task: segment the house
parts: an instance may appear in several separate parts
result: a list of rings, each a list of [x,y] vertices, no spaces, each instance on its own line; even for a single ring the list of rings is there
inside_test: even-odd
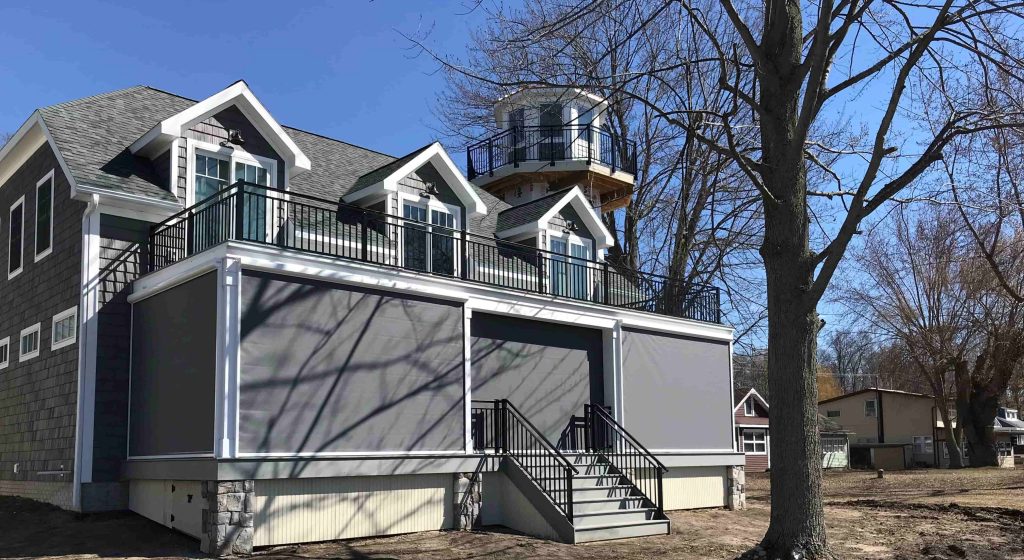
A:
[[[736,428],[735,436],[737,449],[743,452],[745,457],[745,471],[750,472],[764,472],[770,468],[770,443],[768,405],[764,398],[754,388],[744,387],[735,389],[734,394],[735,405],[733,410]]]
[[[819,412],[844,430],[855,434],[850,443],[850,454],[851,466],[892,470],[908,468],[915,466],[936,466],[940,464],[937,442],[943,438],[943,427],[932,396],[922,394],[878,388],[868,388],[818,402]]]
[[[734,413],[736,428],[735,434],[737,449],[745,454],[745,471],[750,472],[763,472],[770,469],[771,461],[770,451],[771,441],[769,424],[768,403],[755,388],[735,388],[734,395]],[[849,466],[849,432],[819,414],[818,422],[823,468],[845,468]]]
[[[994,421],[994,433],[1000,459],[1000,466],[1009,467],[1014,467],[1024,459],[1024,421],[1020,417],[1017,409],[1012,409],[1005,407],[1000,407],[997,411],[997,415]]]
[[[141,85],[35,110],[0,153],[0,296],[9,305],[0,316],[0,493],[25,496],[82,512],[129,509],[198,539],[204,552],[245,553],[259,546],[495,524],[570,543],[668,532],[665,510],[725,506],[742,501],[744,457],[733,447],[731,328],[722,324],[718,289],[622,269],[604,258],[614,239],[600,218],[630,193],[636,147],[595,124],[607,108],[602,99],[574,91],[529,91],[499,102],[500,131],[469,151],[470,182],[438,142],[397,157],[279,124],[243,81],[198,101]]]

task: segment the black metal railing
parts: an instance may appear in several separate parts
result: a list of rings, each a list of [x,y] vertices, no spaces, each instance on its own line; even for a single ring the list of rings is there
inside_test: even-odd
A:
[[[663,474],[668,471],[666,467],[634,437],[621,426],[603,406],[586,404],[584,412],[588,428],[586,444],[588,452],[599,453],[625,478],[642,494],[647,498],[656,509],[659,516],[664,514]]]
[[[489,285],[677,317],[716,323],[721,322],[718,288],[635,271],[624,271],[606,262],[552,252],[429,223],[416,221],[310,196],[247,183],[239,182],[152,227],[147,254],[149,271],[157,270],[230,240],[243,241],[321,255],[361,261]]]
[[[554,164],[560,161],[585,161],[589,163],[599,163],[608,167],[614,172],[619,170],[632,174],[636,174],[637,154],[636,143],[596,126],[567,124],[560,126],[517,126],[502,131],[467,148],[467,172],[470,180],[485,174],[493,174],[495,170],[507,165],[515,166],[523,162],[546,162]]]
[[[507,399],[494,400],[472,400],[471,431],[475,451],[482,453],[493,452],[511,458],[524,472],[566,516],[569,521],[573,523],[573,476],[579,472],[565,456],[547,440],[543,434]]]

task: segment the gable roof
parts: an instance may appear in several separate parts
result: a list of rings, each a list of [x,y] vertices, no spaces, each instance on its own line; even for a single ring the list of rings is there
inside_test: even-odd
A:
[[[542,229],[551,218],[564,207],[572,205],[593,236],[598,249],[607,248],[614,244],[614,238],[590,206],[578,185],[567,189],[556,191],[538,199],[504,210],[496,225],[496,237],[501,238],[511,238]]]
[[[398,159],[360,176],[353,187],[344,197],[345,202],[351,203],[370,196],[380,196],[387,192],[397,192],[399,181],[429,163],[445,181],[462,203],[468,215],[487,213],[488,209],[471,184],[466,180],[461,171],[457,168],[440,143],[435,141]]]
[[[824,404],[855,396],[869,392],[877,392],[900,395],[918,398],[925,398],[934,400],[934,396],[918,393],[888,389],[872,388],[863,389],[831,398],[819,401],[818,405]]]
[[[734,400],[735,404],[734,408],[734,412],[738,410],[743,403],[749,398],[752,397],[762,405],[767,410],[769,406],[766,400],[753,388],[742,387],[734,389]]]

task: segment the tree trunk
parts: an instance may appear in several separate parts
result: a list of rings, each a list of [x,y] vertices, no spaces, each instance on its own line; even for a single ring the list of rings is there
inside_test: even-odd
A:
[[[998,453],[993,426],[999,403],[998,395],[990,394],[982,388],[973,385],[967,402],[962,402],[958,399],[957,407],[958,411],[958,419],[968,446],[971,467],[998,466]]]
[[[945,438],[944,442],[949,459],[948,467],[951,469],[958,469],[963,468],[965,464],[963,458],[960,431],[959,425],[955,430],[953,427],[954,422],[948,407],[948,402],[944,396],[936,398],[936,404],[943,422],[945,434]]]

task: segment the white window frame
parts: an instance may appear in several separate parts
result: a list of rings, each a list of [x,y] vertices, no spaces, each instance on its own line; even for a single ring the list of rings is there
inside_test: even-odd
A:
[[[239,146],[227,147],[189,138],[187,142],[186,183],[186,207],[191,206],[198,202],[195,198],[195,157],[197,152],[201,155],[218,158],[229,162],[229,173],[231,178],[228,182],[228,185],[235,183],[235,162],[257,165],[264,168],[268,171],[270,188],[282,188],[277,183],[277,160],[249,153]]]
[[[40,355],[41,349],[41,323],[37,323],[24,329],[20,332],[18,340],[19,362],[23,362]],[[22,342],[25,336],[34,332],[36,333],[36,340],[37,342],[35,350],[27,353],[22,353]]]
[[[10,336],[0,339],[0,348],[6,349],[4,359],[0,363],[0,370],[8,367],[10,360],[10,354],[11,350],[10,345]]]
[[[35,190],[35,199],[36,203],[35,214],[35,219],[33,222],[33,230],[35,231],[34,242],[34,262],[38,262],[48,255],[52,253],[54,241],[53,237],[55,216],[54,215],[54,200],[55,196],[54,179],[54,171],[52,170],[37,182]],[[49,183],[50,195],[50,206],[49,241],[48,248],[39,254],[38,249],[39,232],[34,230],[38,227],[39,211],[39,189],[45,183]]]
[[[51,328],[51,350],[54,350],[75,344],[77,341],[78,327],[78,306],[74,306],[53,316]],[[68,338],[60,341],[56,340],[57,330],[55,325],[68,318],[73,318],[72,322],[73,328],[72,335]]]
[[[866,418],[878,418],[878,408],[876,399],[872,399],[864,401],[864,412]],[[870,413],[869,412],[869,403],[873,404],[872,405]]]
[[[748,429],[742,430],[741,441],[741,447],[744,454],[751,455],[767,455],[767,445],[768,439],[766,430]],[[752,444],[754,451],[746,451],[746,445],[748,443]],[[758,444],[763,446],[763,451],[756,451]],[[753,437],[749,441],[747,437],[749,435]],[[757,438],[759,434],[760,439]]]
[[[408,220],[404,216],[404,205],[409,204],[425,209],[427,221],[424,223],[428,232],[428,239],[430,239],[429,233],[433,231],[434,226],[430,221],[431,217],[430,210],[442,210],[453,217],[452,237],[454,241],[454,276],[459,277],[461,269],[461,245],[460,241],[462,236],[461,217],[461,207],[445,203],[432,196],[419,196],[399,191],[397,198],[396,224],[403,235],[402,243],[404,244],[404,238],[405,226]],[[428,271],[430,268],[430,258],[428,250]],[[399,249],[404,252],[404,245]]]
[[[748,397],[744,402],[744,416],[750,417],[754,417],[756,414],[754,403],[752,398]]]
[[[12,279],[22,272],[25,264],[24,260],[25,232],[25,223],[26,219],[25,208],[25,196],[23,195],[10,206],[8,214],[8,234],[7,238],[8,264],[8,280]],[[20,238],[20,245],[19,249],[21,256],[18,269],[11,271],[10,266],[11,255],[10,250],[10,227],[12,223],[12,217],[13,212],[18,206],[22,207],[21,233]]]
[[[566,274],[571,275],[575,268],[568,265],[577,260],[582,260],[587,263],[598,261],[593,242],[589,239],[580,236],[571,231],[563,231],[558,227],[553,228],[550,224],[546,227],[545,244],[544,248],[548,253],[542,256],[548,259],[553,259],[555,254],[564,258]],[[585,246],[590,257],[583,259],[572,256],[572,248],[573,244]],[[584,266],[584,272],[587,277],[586,284],[590,290],[594,290],[594,271],[589,264]],[[565,242],[566,253],[556,253],[553,249],[554,240]],[[550,285],[552,281],[551,273],[554,269],[553,265],[544,280]],[[547,285],[548,292],[554,294],[554,286]],[[590,299],[594,295],[592,291],[586,294]]]

